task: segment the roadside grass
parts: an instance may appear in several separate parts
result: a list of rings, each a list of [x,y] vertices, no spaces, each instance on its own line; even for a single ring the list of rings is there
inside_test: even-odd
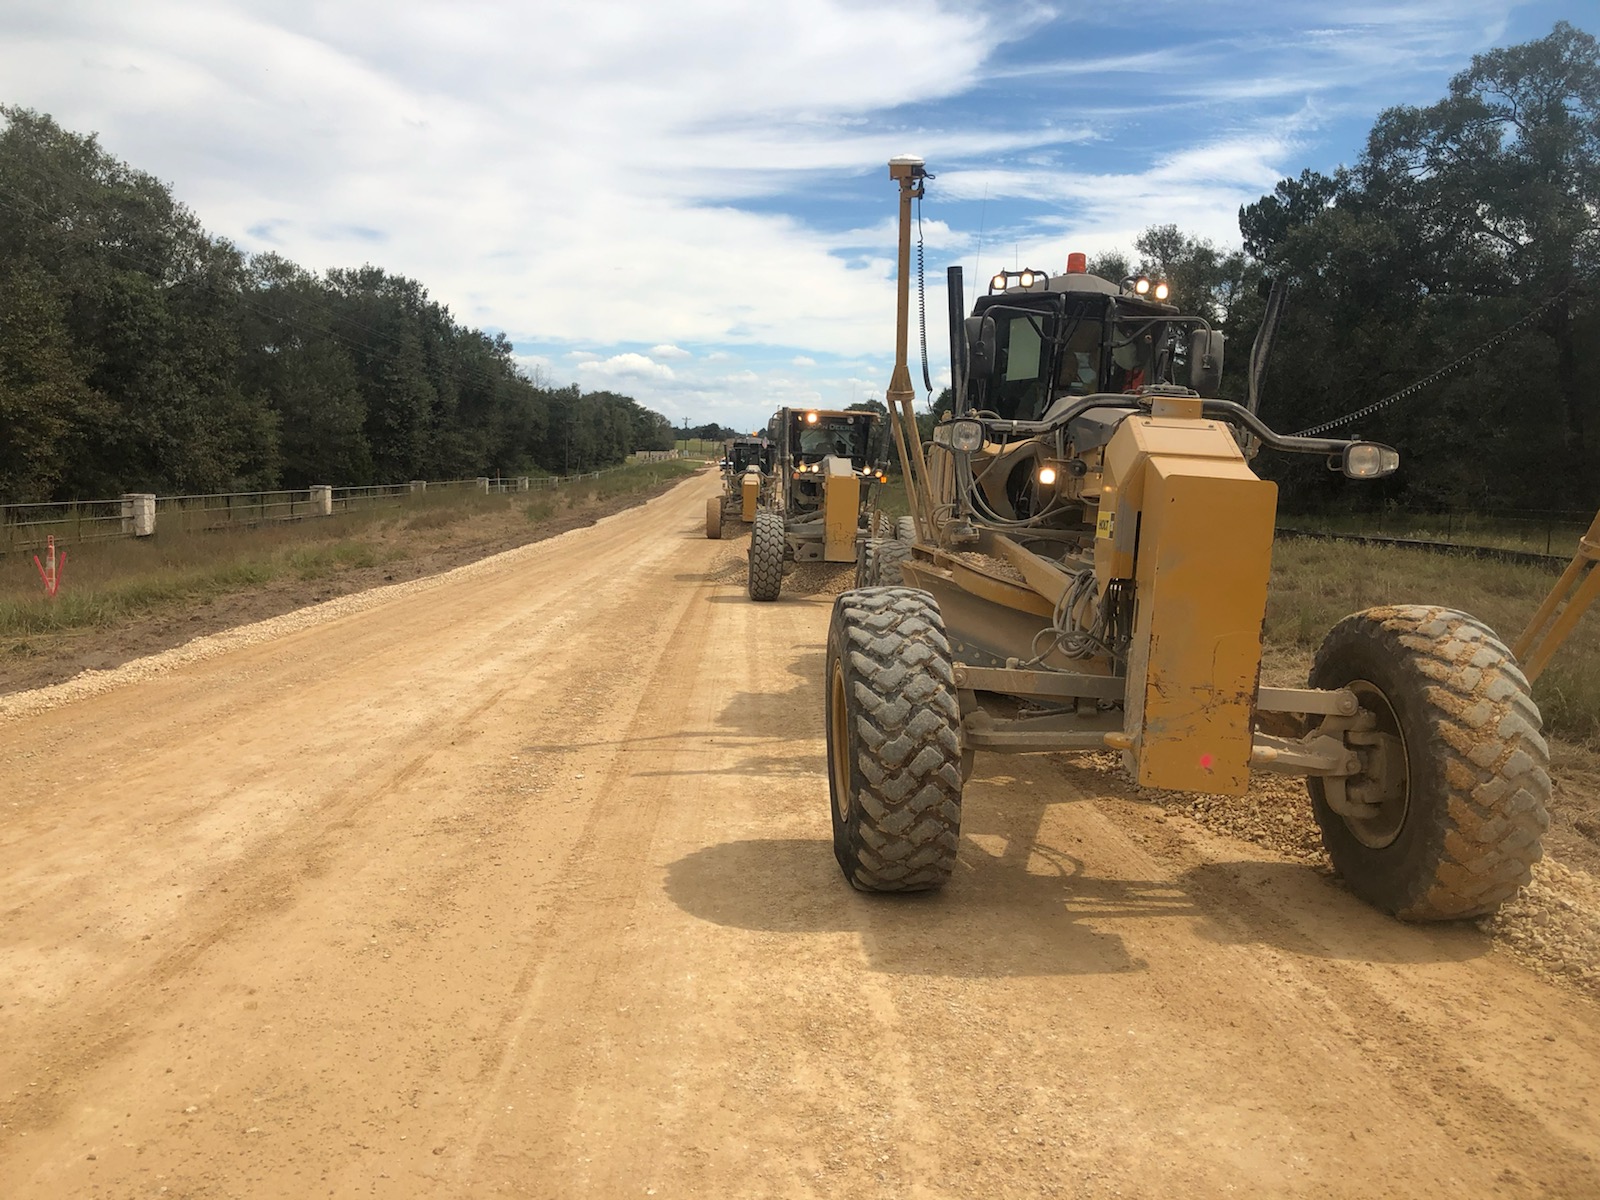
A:
[[[678,439],[675,443],[675,449],[693,457],[703,459],[717,459],[721,457],[724,447],[723,441],[704,439]]]
[[[1581,513],[1532,514],[1526,517],[1464,513],[1424,514],[1407,513],[1327,514],[1292,515],[1280,513],[1277,520],[1280,527],[1322,532],[1355,534],[1411,540],[1434,541],[1562,556],[1572,556],[1589,522]]]
[[[1402,548],[1282,538],[1275,545],[1272,583],[1267,606],[1266,637],[1268,644],[1299,652],[1309,659],[1330,627],[1344,616],[1368,607],[1391,604],[1438,604],[1469,613],[1491,626],[1508,645],[1516,639],[1558,577],[1554,570],[1490,559],[1472,559]],[[1548,730],[1600,751],[1600,611],[1590,610],[1533,688]]]
[[[348,570],[380,566],[425,554],[450,541],[481,540],[546,522],[567,511],[647,489],[699,470],[699,462],[671,460],[630,465],[593,479],[527,493],[487,494],[465,489],[433,490],[320,519],[203,532],[161,531],[145,539],[118,539],[68,546],[61,590],[53,601],[46,597],[30,553],[0,557],[0,638],[10,640],[9,653],[29,653],[26,637],[94,626],[112,626],[150,612],[196,604],[284,579],[321,580]]]

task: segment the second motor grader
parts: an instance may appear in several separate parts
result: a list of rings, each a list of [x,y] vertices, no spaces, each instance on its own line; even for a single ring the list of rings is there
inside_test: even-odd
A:
[[[1276,488],[1249,468],[1254,449],[1319,456],[1350,478],[1377,478],[1397,469],[1397,452],[1378,443],[1277,435],[1247,406],[1217,398],[1223,355],[1222,335],[1176,309],[1150,280],[1107,281],[1087,273],[1082,255],[1069,256],[1066,272],[1008,271],[996,275],[965,318],[959,267],[950,272],[953,413],[926,447],[918,440],[906,359],[911,202],[923,193],[922,161],[897,158],[889,168],[900,189],[899,302],[896,364],[888,395],[914,526],[892,557],[901,586],[866,586],[837,597],[828,638],[825,711],[836,858],[851,885],[871,891],[939,888],[956,868],[963,788],[976,754],[1112,749],[1141,786],[1242,796],[1253,770],[1304,776],[1328,854],[1353,892],[1405,919],[1446,919],[1489,912],[1517,890],[1539,856],[1550,786],[1540,717],[1512,655],[1487,626],[1462,613],[1430,605],[1389,605],[1349,615],[1327,634],[1304,688],[1261,686],[1262,633],[1275,524]]]
[[[770,505],[756,514],[749,556],[748,594],[752,600],[771,601],[779,598],[785,561],[845,563],[856,562],[872,506],[873,489],[887,479],[879,461],[882,417],[873,411],[782,408],[770,420],[766,434],[776,447],[775,485]]]
[[[750,524],[761,507],[770,503],[775,487],[774,464],[776,446],[763,435],[727,439],[720,465],[722,493],[708,499],[706,510],[706,537],[719,540],[725,521],[735,520]]]

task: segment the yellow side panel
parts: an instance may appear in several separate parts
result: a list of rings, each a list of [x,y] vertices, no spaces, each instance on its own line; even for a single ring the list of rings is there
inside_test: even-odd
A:
[[[1260,646],[1273,540],[1276,487],[1241,468],[1157,454],[1150,459],[1144,483],[1137,566],[1137,613],[1128,674],[1144,684],[1130,686],[1129,732],[1133,734],[1137,780],[1144,786],[1237,795],[1245,793],[1253,741],[1252,722],[1260,668]]]
[[[841,474],[824,476],[825,497],[824,560],[831,562],[854,562],[856,558],[856,537],[860,497],[860,479],[854,475]]]
[[[741,497],[742,504],[741,515],[742,520],[747,523],[753,523],[758,508],[760,489],[760,480],[747,474],[741,481],[742,492]]]

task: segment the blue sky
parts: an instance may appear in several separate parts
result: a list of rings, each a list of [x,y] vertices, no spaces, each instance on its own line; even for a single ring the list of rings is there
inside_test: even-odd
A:
[[[1389,105],[1432,103],[1476,52],[1544,36],[1559,18],[1600,33],[1593,2],[1356,4],[1152,3],[1137,7],[1035,2],[1000,4],[581,0],[511,4],[285,0],[10,0],[0,8],[0,100],[48,112],[69,129],[98,132],[106,149],[167,181],[209,229],[249,251],[275,250],[314,270],[370,262],[420,280],[464,323],[507,333],[525,367],[549,382],[625,392],[672,418],[756,428],[780,404],[838,404],[882,395],[893,359],[893,201],[885,163],[895,153],[921,154],[935,174],[924,208],[934,386],[946,379],[943,280],[946,265],[1063,267],[1068,250],[1130,249],[1141,229],[1167,221],[1221,244],[1237,244],[1236,211],[1287,175],[1353,161],[1375,116]]]

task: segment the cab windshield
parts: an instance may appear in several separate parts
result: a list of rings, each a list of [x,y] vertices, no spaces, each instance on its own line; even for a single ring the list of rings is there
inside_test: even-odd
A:
[[[752,465],[756,465],[765,469],[767,465],[767,454],[765,445],[753,443],[743,443],[733,445],[729,458],[735,471],[742,472]]]
[[[799,418],[798,456],[801,461],[816,461],[830,455],[848,458],[859,464],[864,462],[867,450],[866,442],[868,427],[866,420],[856,418],[819,416],[817,423],[808,423],[803,416]]]
[[[1064,311],[1006,309],[996,313],[996,367],[985,405],[1005,420],[1040,420],[1055,399],[1067,395],[1084,395],[1103,390],[1102,366],[1104,328],[1098,308],[1078,305]]]

